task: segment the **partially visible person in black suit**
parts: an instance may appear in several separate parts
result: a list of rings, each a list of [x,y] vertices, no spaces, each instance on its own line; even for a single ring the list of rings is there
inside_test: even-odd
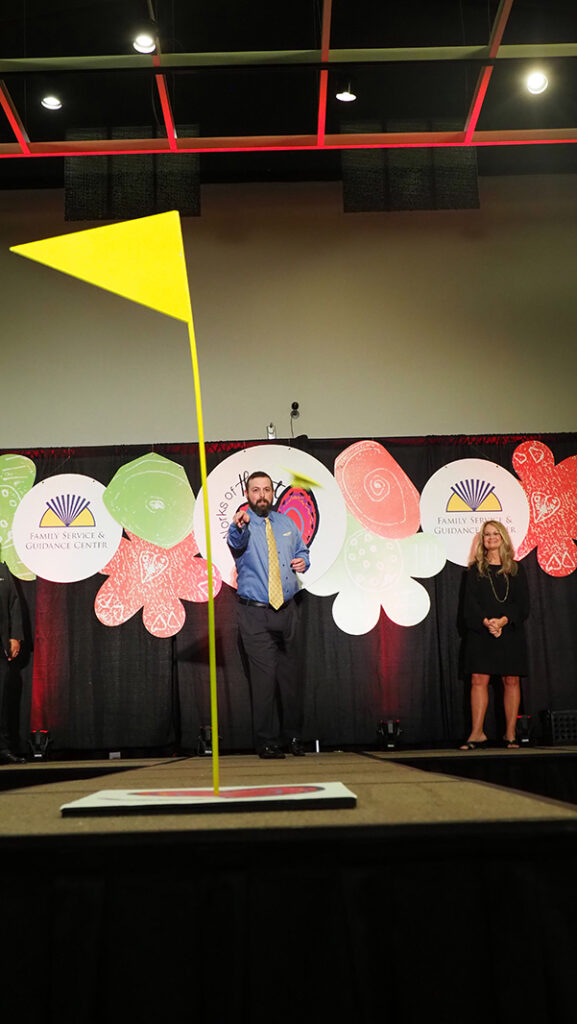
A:
[[[26,759],[12,753],[9,731],[7,685],[11,662],[19,656],[23,633],[21,605],[13,579],[5,563],[0,562],[0,764],[14,764],[25,763]]]

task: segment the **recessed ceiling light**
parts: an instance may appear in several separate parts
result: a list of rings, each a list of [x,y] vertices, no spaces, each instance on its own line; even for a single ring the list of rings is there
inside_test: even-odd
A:
[[[526,80],[526,85],[529,92],[535,95],[543,93],[548,88],[548,77],[541,71],[533,71],[528,76]]]
[[[41,105],[46,109],[51,110],[58,110],[62,108],[62,104],[61,100],[57,97],[53,95],[48,95],[43,97],[41,101]]]
[[[133,41],[133,47],[137,52],[147,54],[154,52],[156,48],[156,44],[155,40],[151,34],[142,32]]]

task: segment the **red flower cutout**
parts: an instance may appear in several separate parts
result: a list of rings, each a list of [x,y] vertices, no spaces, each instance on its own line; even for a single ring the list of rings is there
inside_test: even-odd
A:
[[[540,441],[532,440],[524,442],[516,448],[513,457],[513,464],[529,500],[530,512],[529,530],[517,553],[517,557],[521,559],[536,547],[539,565],[548,574],[555,577],[563,577],[572,573],[577,567],[577,548],[573,540],[577,538],[577,456],[569,457],[557,465],[550,449]]]
[[[405,472],[383,446],[373,440],[364,440],[354,443],[338,455],[335,461],[335,476],[343,495],[348,510],[367,530],[387,538],[402,539],[413,535],[418,531],[420,523],[420,494]]]
[[[123,538],[115,555],[101,571],[110,577],[100,589],[95,600],[95,614],[104,625],[115,626],[122,624],[143,607],[143,624],[152,635],[165,638],[175,635],[183,626],[186,613],[181,601],[208,602],[208,572],[206,559],[197,557],[199,550],[193,533],[173,547],[166,549],[150,543],[127,531],[129,540]],[[215,597],[221,589],[222,580],[218,569],[213,565],[213,584]]]

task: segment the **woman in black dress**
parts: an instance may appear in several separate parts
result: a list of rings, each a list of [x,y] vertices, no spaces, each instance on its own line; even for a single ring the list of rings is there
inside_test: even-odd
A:
[[[488,685],[491,675],[501,675],[504,687],[505,732],[504,741],[508,749],[517,749],[516,723],[520,702],[520,676],[527,674],[527,657],[524,623],[529,613],[529,597],[526,576],[522,564],[514,561],[514,550],[507,530],[499,521],[484,522],[480,532],[474,560],[468,569],[465,588],[464,615],[466,628],[465,655],[465,670],[471,673],[471,704],[472,726],[468,741],[459,749],[472,750],[487,744],[484,723],[488,702]]]

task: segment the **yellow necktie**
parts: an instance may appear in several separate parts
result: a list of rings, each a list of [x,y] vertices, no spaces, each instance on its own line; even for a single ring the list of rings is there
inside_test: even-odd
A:
[[[269,560],[268,587],[269,603],[276,611],[283,605],[284,599],[277,548],[270,520],[266,517],[265,521]]]

